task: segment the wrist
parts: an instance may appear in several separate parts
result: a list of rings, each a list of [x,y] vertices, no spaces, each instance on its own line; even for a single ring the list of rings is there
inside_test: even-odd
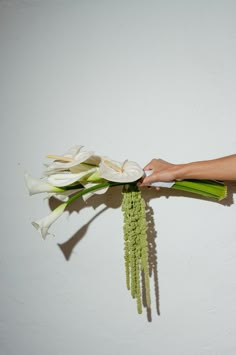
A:
[[[207,161],[203,162],[199,161],[200,162],[192,162],[183,164],[179,164],[176,166],[175,177],[176,180],[193,179],[205,179],[209,178],[209,165]],[[206,166],[208,169],[208,173],[206,173]]]
[[[173,166],[173,172],[174,180],[183,180],[189,178],[191,178],[191,166],[190,168],[191,163],[186,163],[188,164],[177,164]]]

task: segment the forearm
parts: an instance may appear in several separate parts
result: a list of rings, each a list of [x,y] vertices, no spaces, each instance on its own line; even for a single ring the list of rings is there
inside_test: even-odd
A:
[[[193,162],[191,163],[175,165],[172,167],[175,180],[190,179],[201,179],[224,180],[236,180],[236,154],[212,160]]]

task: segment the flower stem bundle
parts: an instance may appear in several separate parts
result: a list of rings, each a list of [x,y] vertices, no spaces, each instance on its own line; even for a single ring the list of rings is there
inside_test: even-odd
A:
[[[218,181],[208,180],[183,180],[181,181],[176,181],[174,185],[171,187],[174,189],[188,192],[201,195],[202,196],[214,199],[219,201],[227,197],[227,186],[223,183]]]
[[[143,274],[145,293],[145,302],[148,308],[150,308],[151,301],[150,296],[149,269],[148,250],[146,217],[145,204],[140,192],[135,185],[124,186],[123,192],[122,207],[124,222],[123,228],[124,234],[124,254],[127,289],[131,291],[131,295],[137,302],[137,310],[140,315],[142,312],[141,280]]]
[[[32,224],[41,234],[44,239],[50,234],[49,230],[54,222],[66,211],[67,207],[81,197],[85,201],[93,195],[106,193],[108,189],[117,186],[123,186],[123,193],[122,207],[124,222],[123,230],[124,232],[124,256],[127,288],[131,293],[132,297],[136,300],[138,313],[142,313],[142,306],[146,307],[150,310],[151,301],[150,296],[150,279],[153,268],[152,262],[149,269],[149,255],[148,251],[150,251],[150,259],[153,259],[151,242],[147,240],[147,223],[146,218],[150,222],[150,216],[146,210],[145,203],[138,188],[139,182],[141,182],[146,173],[136,162],[128,160],[121,162],[116,161],[105,156],[98,155],[91,151],[84,151],[83,146],[77,145],[71,148],[63,154],[50,154],[46,157],[51,161],[45,165],[45,169],[40,179],[36,179],[25,172],[25,182],[30,195],[41,193],[46,193],[48,199],[53,197],[62,203],[46,216],[40,219],[34,220]],[[206,180],[184,180],[171,182],[171,189],[180,190],[220,201],[227,196],[227,187],[222,182]],[[165,182],[156,182],[163,185],[150,185],[166,187]]]

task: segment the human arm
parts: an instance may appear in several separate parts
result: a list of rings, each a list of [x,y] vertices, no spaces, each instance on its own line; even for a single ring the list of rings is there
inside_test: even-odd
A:
[[[149,176],[144,178],[140,186],[149,185],[154,182],[159,181],[166,181],[190,179],[205,179],[214,180],[231,181],[236,180],[236,154],[227,156],[210,160],[199,161],[182,164],[173,164],[165,161],[161,159],[153,159],[145,166],[144,170],[152,170],[153,173]]]

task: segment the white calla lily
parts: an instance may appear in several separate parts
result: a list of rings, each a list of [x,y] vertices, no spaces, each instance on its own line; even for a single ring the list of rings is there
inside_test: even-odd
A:
[[[82,151],[80,150],[84,147],[80,145],[76,145],[68,150],[65,154],[61,155],[48,155],[47,157],[50,159],[54,159],[54,160],[51,164],[47,166],[45,173],[46,175],[49,174],[59,171],[63,170],[67,170],[86,161],[94,155],[94,152],[90,151]]]
[[[49,235],[48,231],[50,227],[63,213],[67,205],[67,203],[63,203],[51,212],[50,214],[43,218],[39,220],[33,221],[32,224],[36,229],[40,231],[43,238],[45,239],[47,235]]]
[[[86,194],[82,195],[83,200],[86,201],[95,194],[99,194],[98,195],[106,193],[109,188],[109,186],[107,186],[102,188],[101,188],[93,191]],[[85,189],[92,187],[94,187],[98,185],[97,183],[93,183],[87,182],[89,183],[83,184],[83,185]]]
[[[62,192],[63,190],[49,183],[42,180],[33,178],[31,175],[26,172],[24,175],[25,181],[26,186],[30,195],[32,195],[45,192],[53,193]]]
[[[95,172],[96,170],[96,168],[91,168],[84,171],[78,173],[64,172],[53,174],[48,177],[48,182],[53,185],[57,187],[61,187],[70,185],[78,181]]]
[[[132,161],[126,160],[122,163],[112,160],[105,158],[104,157],[101,161],[99,171],[101,177],[107,180],[114,182],[127,183],[136,181],[141,178],[144,174],[143,170],[137,163]]]

